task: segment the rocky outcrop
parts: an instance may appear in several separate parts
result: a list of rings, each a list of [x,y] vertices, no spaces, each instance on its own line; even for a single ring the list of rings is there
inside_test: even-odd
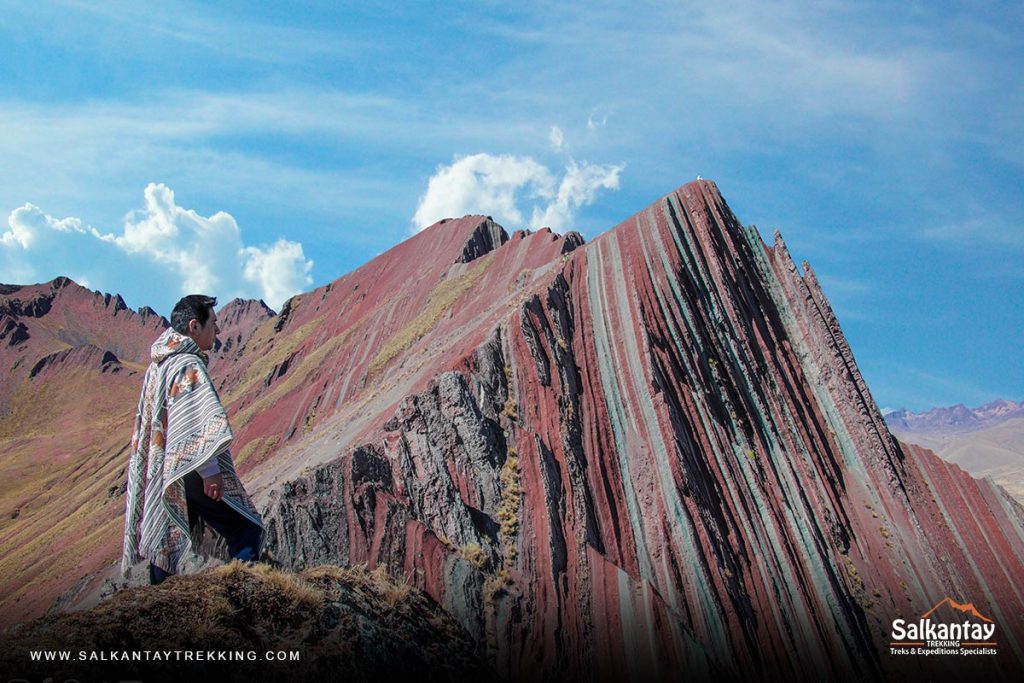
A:
[[[490,217],[486,217],[471,234],[465,244],[457,262],[462,263],[467,263],[492,251],[508,240],[508,236],[502,227],[493,222]]]
[[[29,340],[29,335],[27,326],[22,322],[14,318],[7,314],[0,314],[0,342],[9,347],[15,347]]]
[[[100,373],[116,373],[122,370],[123,366],[114,354],[92,345],[84,345],[58,352],[45,356],[36,363],[29,372],[29,378],[42,380],[46,377],[83,368],[96,370]]]
[[[501,564],[501,522],[494,512],[502,506],[503,487],[500,474],[510,461],[499,413],[505,392],[499,340],[493,339],[476,354],[480,372],[467,381],[461,373],[445,373],[422,394],[406,398],[385,425],[382,445],[367,444],[272,493],[268,524],[268,546],[275,548],[275,557],[286,566],[305,567],[324,563],[385,565],[395,574],[422,577],[429,591],[484,645],[486,633],[483,587]],[[488,399],[480,406],[474,388]],[[398,480],[391,465],[398,461]]]
[[[214,350],[216,354],[223,355],[234,353],[245,343],[256,328],[262,323],[272,318],[276,315],[262,300],[246,300],[235,298],[218,311],[217,316],[220,332],[217,337]]]
[[[451,368],[483,342],[513,301],[557,267],[565,238],[545,230],[528,236],[520,232],[493,250],[464,264],[460,258],[494,230],[486,217],[470,216],[435,224],[331,284],[290,299],[265,335],[261,328],[247,343],[244,354],[217,363],[212,369],[221,394],[230,405],[238,452],[245,452],[242,472],[259,468],[280,445],[301,440],[327,419],[339,419],[364,401],[371,401],[370,412],[349,426],[363,428],[362,435],[369,438],[405,397],[421,392],[439,373]],[[320,450],[314,458],[322,462],[329,454]],[[354,446],[361,444],[353,431]]]

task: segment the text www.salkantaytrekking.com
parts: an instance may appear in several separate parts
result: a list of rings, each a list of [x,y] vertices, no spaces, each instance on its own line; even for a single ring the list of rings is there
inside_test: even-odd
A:
[[[229,662],[238,661],[300,661],[300,651],[266,651],[261,653],[253,650],[244,651],[230,650],[110,650],[106,651],[66,650],[35,650],[29,652],[31,661],[126,662],[164,662],[187,661]]]

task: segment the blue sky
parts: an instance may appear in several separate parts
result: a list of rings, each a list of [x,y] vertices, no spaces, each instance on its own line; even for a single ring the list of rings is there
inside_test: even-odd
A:
[[[1017,3],[858,2],[402,3],[130,3],[81,1],[0,3],[0,208],[0,282],[45,281],[61,273],[165,313],[185,288],[266,298],[274,307],[290,294],[332,281],[446,213],[488,212],[509,230],[546,223],[593,237],[698,174],[716,181],[739,218],[768,235],[778,226],[797,260],[810,260],[830,298],[877,401],[884,408],[983,403],[997,397],[1024,399],[1021,333],[1024,328],[1024,76],[1024,5]]]

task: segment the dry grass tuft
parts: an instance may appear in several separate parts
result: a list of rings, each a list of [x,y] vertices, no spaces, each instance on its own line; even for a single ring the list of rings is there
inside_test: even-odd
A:
[[[502,414],[509,418],[513,420],[517,418],[517,404],[515,400],[511,398],[508,398],[505,403]]]
[[[381,564],[369,573],[374,588],[388,606],[393,608],[409,599],[415,588],[403,577],[399,578],[391,576]]]
[[[483,589],[484,597],[488,602],[492,602],[502,595],[506,593],[508,589],[513,583],[509,570],[503,566],[501,569],[485,581]]]
[[[478,544],[472,543],[461,546],[460,551],[464,558],[477,569],[484,570],[488,563],[488,558],[486,554]]]
[[[500,499],[497,507],[496,514],[500,524],[500,533],[503,540],[511,550],[519,525],[519,513],[523,490],[521,486],[520,471],[517,453],[514,448],[509,448],[506,459],[499,474],[500,490]],[[514,548],[510,551],[514,553]]]

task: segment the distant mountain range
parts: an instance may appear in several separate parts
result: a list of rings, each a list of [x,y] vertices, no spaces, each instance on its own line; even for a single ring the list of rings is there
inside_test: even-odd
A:
[[[980,407],[971,409],[962,404],[946,407],[933,408],[925,412],[915,413],[902,408],[885,414],[885,419],[891,430],[897,433],[913,432],[926,434],[936,437],[944,435],[959,434],[982,430],[1015,418],[1024,418],[1024,401],[1018,403],[1003,399],[998,399]]]
[[[903,440],[932,450],[945,460],[959,466],[976,477],[990,477],[1018,500],[1024,504],[1024,402],[1018,403],[1000,398],[976,409],[970,409],[961,404],[949,407],[934,408],[923,413],[913,413],[903,409],[885,414],[886,422],[894,435]]]

